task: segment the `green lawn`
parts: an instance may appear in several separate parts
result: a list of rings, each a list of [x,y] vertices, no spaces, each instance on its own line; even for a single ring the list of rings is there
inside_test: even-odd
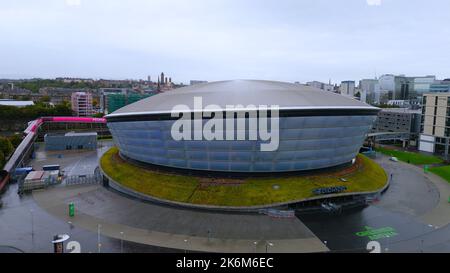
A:
[[[433,167],[428,170],[435,174],[441,177],[446,180],[446,181],[450,183],[450,166],[444,166],[440,167]]]
[[[375,191],[382,188],[387,182],[387,175],[380,166],[365,156],[359,155],[357,166],[352,173],[329,172],[321,175],[308,175],[272,178],[260,178],[241,180],[234,180],[232,185],[223,185],[228,181],[224,181],[220,184],[215,184],[204,178],[159,173],[137,167],[120,159],[117,148],[112,148],[102,157],[100,163],[103,169],[111,178],[125,186],[148,195],[174,201],[197,204],[204,204],[220,206],[251,206],[298,200],[314,196],[312,190],[317,188],[343,185],[349,189],[345,192],[354,192]],[[339,178],[345,178],[347,182],[342,182]],[[278,185],[279,189],[274,189],[274,185]]]
[[[392,157],[395,157],[404,162],[408,162],[412,164],[418,165],[433,164],[443,163],[443,160],[438,157],[430,155],[426,155],[419,153],[405,151],[401,151],[384,148],[376,148],[376,151]]]

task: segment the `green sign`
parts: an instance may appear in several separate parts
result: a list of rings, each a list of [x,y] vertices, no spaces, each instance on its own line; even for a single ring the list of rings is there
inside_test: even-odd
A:
[[[424,172],[427,173],[428,173],[429,169],[429,166],[428,165],[424,165]]]
[[[367,226],[365,226],[365,230],[360,232],[355,233],[357,236],[362,237],[367,237],[371,240],[375,240],[385,238],[392,237],[398,235],[398,234],[394,228],[390,227],[385,227],[377,229]]]
[[[70,217],[74,217],[75,213],[75,210],[74,203],[70,203],[69,206],[69,215]]]

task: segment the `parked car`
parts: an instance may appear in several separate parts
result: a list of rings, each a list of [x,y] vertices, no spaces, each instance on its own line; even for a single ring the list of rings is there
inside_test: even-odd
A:
[[[390,160],[394,162],[398,162],[398,159],[395,157],[391,157]]]

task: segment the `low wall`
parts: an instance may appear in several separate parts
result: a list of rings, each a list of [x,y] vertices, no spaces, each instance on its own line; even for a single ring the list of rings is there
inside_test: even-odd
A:
[[[205,205],[186,203],[168,200],[155,197],[144,194],[141,193],[124,186],[110,178],[102,169],[99,163],[99,168],[104,178],[108,180],[107,184],[111,188],[117,191],[130,196],[146,201],[170,206],[181,207],[199,210],[213,210],[227,212],[258,212],[262,209],[285,207],[288,205],[305,202],[348,196],[374,196],[382,193],[386,191],[390,184],[390,180],[389,179],[384,187],[378,191],[366,192],[343,193],[323,195],[302,199],[279,203],[276,203],[265,205],[241,207],[225,206],[221,206]],[[104,180],[104,185],[106,184]]]

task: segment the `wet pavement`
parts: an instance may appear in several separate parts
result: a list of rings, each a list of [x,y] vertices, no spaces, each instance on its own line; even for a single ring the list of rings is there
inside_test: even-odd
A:
[[[94,253],[99,251],[98,244],[98,233],[94,233],[74,226],[51,215],[37,205],[31,194],[27,194],[20,196],[17,194],[18,188],[18,183],[9,185],[7,191],[0,197],[3,202],[3,206],[0,210],[0,253],[5,252],[11,253],[24,252],[53,252],[53,246],[51,242],[54,235],[61,234],[67,234],[71,237],[69,241],[78,241],[81,245],[81,251],[85,253]],[[45,152],[42,145],[38,145],[32,165],[37,170],[48,164],[60,164],[67,175],[84,174],[92,173],[98,164],[98,157],[113,144],[109,142],[100,142],[99,151],[81,152],[72,151],[61,156],[59,152]],[[175,250],[134,243],[120,240],[103,236],[100,231],[100,252],[175,252]]]
[[[320,213],[312,215],[301,215],[297,216],[325,243],[331,251],[342,252],[367,252],[367,244],[371,241],[378,241],[381,245],[381,252],[450,252],[450,225],[439,227],[421,221],[420,217],[435,207],[440,199],[439,192],[434,184],[427,178],[423,174],[419,168],[405,168],[398,163],[389,161],[387,157],[380,156],[376,160],[389,174],[393,174],[390,187],[377,203],[363,208],[354,209],[345,211],[341,214]],[[377,229],[388,228],[395,233],[384,238],[372,239],[365,237],[358,236],[357,233],[366,230],[366,227]],[[449,218],[448,214],[442,216]]]
[[[38,206],[31,195],[23,195],[21,198],[17,193],[17,184],[12,184],[1,198],[5,205],[0,210],[0,252],[53,252],[53,246],[51,243],[54,235],[61,234],[67,234],[71,237],[69,241],[78,241],[81,245],[81,251],[85,253],[94,252],[98,252],[98,234],[72,225],[64,221],[49,214],[44,210]],[[104,236],[100,232],[100,252],[138,252],[175,252],[174,250],[123,241],[123,248],[120,240],[111,238]]]
[[[421,221],[420,216],[433,209],[439,201],[439,192],[432,182],[421,173],[420,169],[407,169],[400,167],[398,163],[389,161],[384,157],[376,159],[389,174],[393,174],[391,185],[387,191],[377,203],[363,208],[348,210],[340,214],[320,213],[301,215],[297,216],[330,250],[338,252],[367,252],[366,248],[369,241],[378,241],[381,245],[381,252],[450,252],[450,225],[439,227]],[[70,241],[74,240],[80,242],[82,252],[99,252],[98,241],[101,243],[100,252],[175,252],[176,250],[129,242],[103,236],[100,230],[100,240],[97,232],[90,231],[70,224],[50,214],[38,206],[32,195],[18,196],[17,191],[17,184],[12,184],[1,197],[4,204],[0,211],[0,252],[53,252],[51,241],[54,235],[63,233],[71,235]],[[99,157],[112,143],[103,141],[100,150],[90,152],[48,153],[39,148],[33,161],[33,166],[38,170],[42,165],[53,164],[61,164],[66,175],[91,174],[97,166]],[[371,239],[367,236],[358,236],[368,228],[389,230],[390,234],[382,238]],[[123,200],[106,210],[110,216],[115,205],[129,202]],[[144,222],[140,225],[151,225],[151,222]],[[233,237],[239,236],[234,229]],[[133,219],[127,216],[124,220]],[[108,191],[108,195],[116,193]],[[100,208],[96,213],[102,213]],[[225,227],[221,232],[226,233]]]

